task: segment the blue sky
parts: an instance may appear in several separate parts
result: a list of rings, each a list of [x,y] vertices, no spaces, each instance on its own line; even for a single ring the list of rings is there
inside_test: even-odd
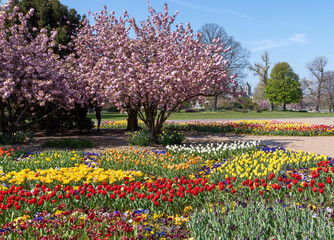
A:
[[[318,56],[326,56],[328,60],[327,70],[334,70],[334,32],[333,28],[334,20],[334,1],[330,0],[323,0],[319,1],[309,0],[283,0],[279,1],[257,0],[252,1],[244,0],[227,1],[223,0],[151,0],[150,3],[158,12],[163,11],[164,2],[168,3],[170,14],[179,12],[175,22],[176,24],[190,22],[192,27],[196,32],[204,23],[214,23],[224,27],[225,31],[241,43],[243,47],[251,51],[250,63],[260,62],[262,54],[267,50],[273,67],[275,63],[282,62],[288,62],[294,70],[301,78],[310,76],[305,65]],[[126,9],[131,17],[135,17],[137,21],[143,20],[148,16],[146,0],[59,0],[62,4],[66,5],[70,8],[75,8],[81,14],[86,14],[89,10],[93,12],[101,10],[105,4],[108,8],[108,12],[115,11],[117,15],[121,15]],[[253,88],[257,85],[258,79],[247,71],[248,75],[244,81],[248,81]]]

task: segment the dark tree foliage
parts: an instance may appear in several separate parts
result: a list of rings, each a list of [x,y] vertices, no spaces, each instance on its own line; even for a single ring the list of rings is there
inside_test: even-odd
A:
[[[13,3],[14,5],[19,7],[21,12],[26,13],[32,8],[34,9],[34,15],[30,18],[28,22],[28,26],[32,34],[34,34],[33,28],[37,28],[39,30],[42,28],[46,28],[49,32],[54,29],[57,30],[56,42],[58,46],[58,44],[65,45],[72,41],[71,36],[76,36],[76,29],[80,23],[81,17],[74,8],[68,9],[68,7],[60,3],[59,0],[14,0]],[[55,52],[61,56],[67,55],[70,51],[66,49],[59,50],[58,47],[55,47]]]

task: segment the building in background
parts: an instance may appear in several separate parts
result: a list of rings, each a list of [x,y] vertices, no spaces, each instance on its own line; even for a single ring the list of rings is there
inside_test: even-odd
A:
[[[246,84],[242,86],[240,85],[239,85],[237,90],[238,92],[242,92],[246,94],[245,95],[251,99],[253,99],[253,94],[251,90],[251,86],[247,81]]]

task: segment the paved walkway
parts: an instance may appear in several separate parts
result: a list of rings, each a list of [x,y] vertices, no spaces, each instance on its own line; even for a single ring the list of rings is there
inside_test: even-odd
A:
[[[262,144],[274,147],[283,147],[288,149],[297,150],[302,150],[308,152],[312,152],[320,154],[325,154],[331,157],[334,157],[334,136],[327,136],[305,137],[279,136],[267,136],[245,135],[239,135],[232,137],[225,137],[226,139],[224,140],[238,140],[245,141],[256,140],[260,140]],[[334,125],[334,117],[314,117],[310,118],[286,118],[264,119],[261,120],[275,120],[285,122],[300,122],[313,124],[317,124]],[[200,119],[202,120],[192,120],[195,121],[229,121],[242,120],[240,119],[222,119],[206,120]],[[224,138],[221,138],[223,142]]]

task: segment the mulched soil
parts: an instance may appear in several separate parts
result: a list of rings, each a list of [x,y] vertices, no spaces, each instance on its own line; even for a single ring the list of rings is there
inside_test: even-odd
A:
[[[40,132],[36,133],[33,142],[22,144],[9,145],[5,148],[13,147],[15,149],[19,147],[30,152],[38,152],[48,150],[57,150],[54,148],[42,148],[41,145],[45,142],[58,139],[88,139],[93,141],[95,146],[94,148],[90,148],[80,149],[80,151],[89,152],[94,152],[99,153],[111,148],[126,149],[132,146],[129,141],[129,134],[131,133],[122,129],[101,129],[98,133],[97,129],[92,129],[91,131],[85,132],[71,131],[67,131],[62,133],[58,132]],[[204,145],[208,143],[212,143],[231,142],[226,138],[233,138],[234,134],[213,133],[197,132],[184,132],[186,138],[183,143],[187,145],[191,144],[196,145],[200,144]],[[159,145],[153,145],[155,146],[143,147],[133,146],[137,149],[158,150],[164,150],[165,148]],[[70,148],[65,150],[71,150]]]

